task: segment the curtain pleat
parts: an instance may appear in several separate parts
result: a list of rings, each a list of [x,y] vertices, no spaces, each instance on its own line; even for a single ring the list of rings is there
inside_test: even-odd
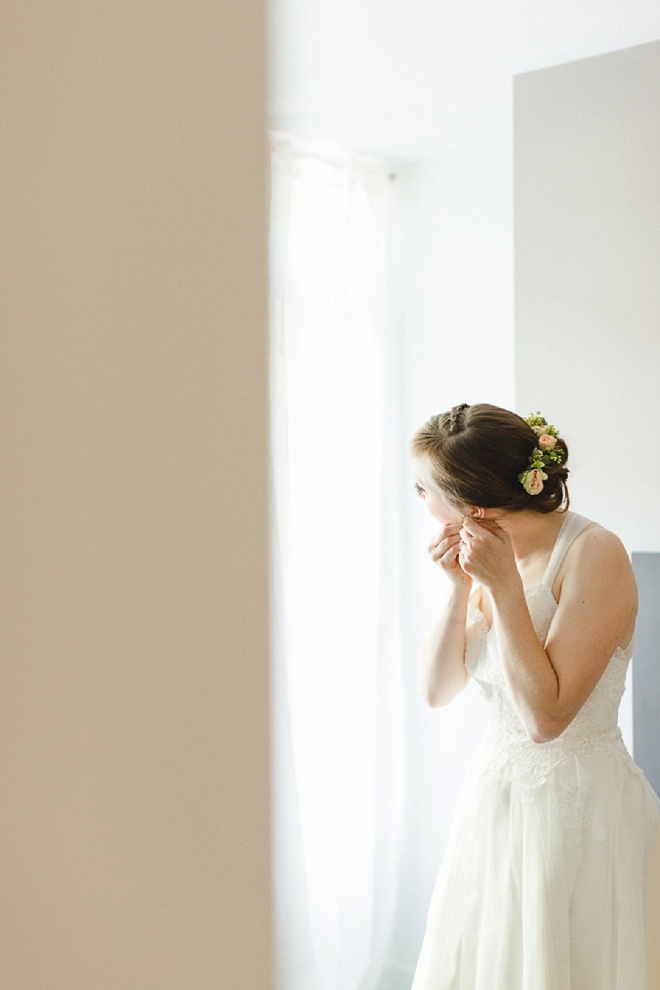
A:
[[[404,441],[399,432],[390,253],[393,186],[385,164],[337,152],[321,152],[284,135],[273,138],[271,241],[272,304],[271,375],[272,412],[275,850],[280,990],[366,990],[377,987],[392,935],[403,824],[403,728],[399,618],[399,479]]]

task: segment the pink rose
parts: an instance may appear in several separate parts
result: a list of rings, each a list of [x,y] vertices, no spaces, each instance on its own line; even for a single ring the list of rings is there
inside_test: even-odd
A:
[[[549,450],[553,449],[556,445],[556,438],[549,434],[544,434],[539,436],[538,441],[538,446],[543,450]]]
[[[540,493],[544,486],[544,480],[546,480],[548,476],[544,472],[537,468],[528,471],[523,483],[525,490],[531,495],[536,495]]]

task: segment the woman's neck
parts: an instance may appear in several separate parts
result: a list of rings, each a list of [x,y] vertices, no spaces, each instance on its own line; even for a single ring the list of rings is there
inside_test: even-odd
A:
[[[524,563],[539,556],[544,556],[552,550],[565,517],[565,513],[556,511],[548,514],[539,513],[532,510],[524,510],[518,513],[507,513],[497,521],[509,535],[517,562]]]

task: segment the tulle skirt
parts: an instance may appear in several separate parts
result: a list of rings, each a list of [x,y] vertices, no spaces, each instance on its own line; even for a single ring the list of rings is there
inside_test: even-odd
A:
[[[573,752],[536,778],[518,774],[508,765],[491,768],[487,739],[469,769],[429,911],[427,927],[412,990],[660,990],[660,802],[620,742],[597,751]]]

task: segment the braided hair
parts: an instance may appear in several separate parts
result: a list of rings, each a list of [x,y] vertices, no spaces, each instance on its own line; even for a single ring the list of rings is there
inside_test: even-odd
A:
[[[569,507],[568,478],[568,446],[559,435],[556,440],[557,449],[561,452],[561,461],[544,467],[547,477],[540,493],[532,495],[521,484],[520,475],[525,469],[538,442],[537,434],[523,418],[508,410],[486,403],[470,405],[464,403],[455,406],[447,412],[433,416],[417,432],[411,441],[411,453],[415,456],[426,456],[431,462],[434,480],[449,500],[457,506],[476,506],[486,508],[500,508],[513,512],[532,509],[543,514]]]

